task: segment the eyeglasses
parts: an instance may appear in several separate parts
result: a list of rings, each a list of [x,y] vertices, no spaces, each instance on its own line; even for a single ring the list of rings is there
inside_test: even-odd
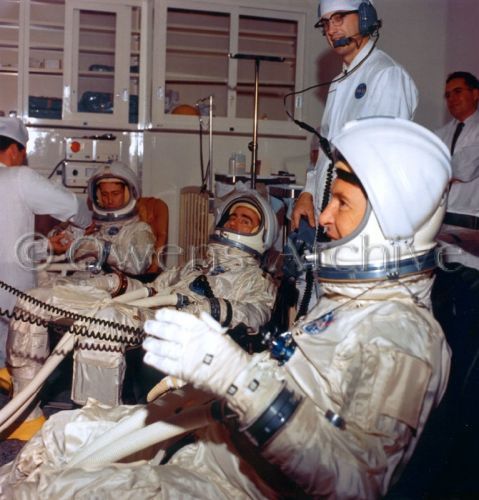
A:
[[[357,10],[347,11],[337,12],[333,13],[329,18],[322,18],[315,24],[315,28],[320,28],[324,36],[329,28],[330,24],[333,26],[337,27],[342,25],[345,17],[351,14],[357,13]]]

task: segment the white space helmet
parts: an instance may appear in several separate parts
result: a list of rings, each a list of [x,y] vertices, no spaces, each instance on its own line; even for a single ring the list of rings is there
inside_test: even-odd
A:
[[[214,232],[210,236],[210,242],[215,242],[231,246],[245,251],[257,257],[259,257],[273,245],[278,235],[278,225],[277,218],[270,204],[256,191],[248,189],[240,189],[236,188],[221,204],[218,208]],[[228,228],[224,227],[233,212],[238,207],[246,207],[252,210],[259,217],[259,222],[257,226],[253,228],[252,232],[241,232],[232,228]]]
[[[88,195],[92,203],[94,215],[96,219],[112,221],[124,219],[130,217],[136,213],[136,202],[141,194],[138,177],[128,166],[123,163],[115,160],[114,162],[100,166],[91,176],[88,183]],[[104,206],[100,194],[100,185],[106,182],[117,182],[123,184],[124,194],[124,201],[122,205],[117,208],[111,208]]]
[[[321,245],[317,270],[319,278],[325,280],[364,280],[398,276],[428,271],[436,267],[435,238],[440,227],[446,208],[448,182],[451,176],[450,155],[448,149],[437,136],[425,128],[410,121],[398,118],[372,117],[349,122],[332,141],[336,151],[347,161],[368,196],[368,207],[362,221],[353,233],[344,238]]]

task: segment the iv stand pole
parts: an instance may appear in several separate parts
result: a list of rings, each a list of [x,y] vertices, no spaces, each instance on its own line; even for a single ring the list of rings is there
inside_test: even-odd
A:
[[[257,141],[258,125],[259,95],[259,71],[260,61],[283,62],[286,58],[275,56],[267,56],[248,54],[241,54],[240,53],[233,55],[229,54],[232,59],[254,60],[255,64],[254,98],[253,132],[253,138],[248,147],[252,153],[251,170],[251,188],[256,190],[257,164],[257,157],[258,145]]]
[[[213,94],[207,97],[203,98],[196,101],[196,106],[200,115],[200,127],[202,126],[201,117],[201,112],[200,107],[202,103],[208,101],[208,119],[209,141],[209,157],[207,175],[208,173],[207,184],[206,182],[207,189],[211,197],[213,197],[214,187],[213,157],[213,116],[214,96]]]
[[[213,95],[210,95],[209,98],[209,174],[208,187],[209,193],[214,193],[214,185],[213,181],[214,177],[213,166]]]

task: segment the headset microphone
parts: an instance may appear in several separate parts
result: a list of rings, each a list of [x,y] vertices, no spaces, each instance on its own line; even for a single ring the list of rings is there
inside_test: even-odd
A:
[[[345,46],[349,45],[353,42],[353,38],[351,37],[342,37],[332,42],[333,48],[336,48]]]

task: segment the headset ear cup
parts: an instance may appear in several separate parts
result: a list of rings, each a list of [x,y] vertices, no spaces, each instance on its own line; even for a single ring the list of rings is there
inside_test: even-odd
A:
[[[367,36],[373,34],[380,26],[376,9],[370,2],[366,1],[360,4],[358,8],[359,24],[359,33],[363,36]]]

